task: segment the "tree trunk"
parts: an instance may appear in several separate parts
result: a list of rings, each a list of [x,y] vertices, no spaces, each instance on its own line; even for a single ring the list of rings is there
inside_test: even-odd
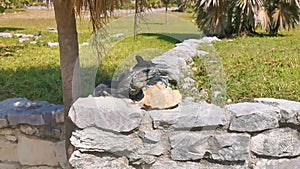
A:
[[[76,21],[74,8],[74,0],[54,0],[55,17],[57,25],[58,33],[58,38],[60,49],[60,63],[62,82],[63,97],[64,107],[64,116],[65,120],[64,125],[63,138],[65,139],[66,145],[65,145],[67,157],[69,159],[72,149],[70,142],[71,133],[74,129],[74,125],[68,117],[68,112],[73,102],[79,97],[80,93],[80,82],[78,77],[80,77],[80,71],[73,71],[75,70],[79,70],[78,38],[76,27]],[[69,165],[67,168],[71,168]]]

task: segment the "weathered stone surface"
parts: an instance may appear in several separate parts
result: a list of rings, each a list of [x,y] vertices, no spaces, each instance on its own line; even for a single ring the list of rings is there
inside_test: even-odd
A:
[[[201,159],[206,158],[212,159],[220,161],[228,161],[232,162],[245,161],[249,158],[249,149],[250,135],[246,134],[227,133],[223,134],[207,134],[192,132],[180,132],[174,134],[170,136],[171,148],[172,146],[171,153],[171,158],[174,160],[180,160],[178,161],[187,160],[197,160]]]
[[[299,156],[300,154],[300,133],[295,130],[288,128],[279,128],[277,129],[270,130],[259,134],[251,138],[251,151],[258,155],[272,157],[290,157]]]
[[[59,46],[59,43],[57,42],[49,42],[47,43],[49,47],[55,47]]]
[[[62,167],[60,168],[66,168],[67,164],[68,164],[68,160],[66,154],[65,145],[65,141],[58,141],[60,142],[55,142],[54,144],[54,148],[56,149],[54,149],[57,160],[58,161],[60,166]]]
[[[152,142],[156,142],[160,141],[161,137],[161,133],[160,133],[157,131],[144,130],[140,130],[138,134],[140,137],[148,141]]]
[[[4,118],[0,117],[0,129],[3,128],[7,127],[8,126],[8,122],[6,118]],[[0,115],[1,117],[1,113]]]
[[[143,144],[140,138],[132,136],[133,135],[128,136],[120,134],[115,134],[110,132],[106,132],[93,127],[89,128],[86,128],[82,130],[78,130],[74,132],[70,140],[73,145],[77,148],[82,151],[89,151],[108,152],[113,153],[120,156],[124,156],[128,155],[133,152],[134,152],[138,149],[143,147]]]
[[[130,166],[126,157],[123,157],[116,159],[109,157],[103,157],[103,158],[95,156],[96,155],[80,153],[79,151],[75,151],[72,155],[69,161],[74,168],[75,169],[134,169],[134,167]]]
[[[262,159],[257,162],[256,163],[253,168],[254,169],[299,169],[300,163],[300,157],[293,159],[282,159],[272,160]]]
[[[21,168],[20,164],[16,163],[0,163],[0,168],[3,169],[20,169]]]
[[[279,126],[279,121],[281,117],[280,115],[280,111],[278,108],[260,103],[236,103],[238,104],[233,104],[226,106],[226,108],[232,115],[232,117],[229,129],[232,131],[253,132],[262,131],[268,129],[275,128]]]
[[[166,88],[165,86],[158,84],[155,85],[150,87],[145,91],[144,95],[145,95],[142,101],[143,105],[148,108],[157,109],[166,109],[171,108],[177,105],[181,102],[182,98],[182,97],[178,90],[173,90],[170,88]]]
[[[253,100],[256,102],[262,103],[274,106],[280,109],[281,111],[281,118],[280,122],[283,123],[290,123],[298,125],[300,125],[300,102],[291,101],[287,100],[270,98],[258,98]]]
[[[16,162],[20,159],[18,159],[18,155],[17,144],[13,143],[11,143],[8,141],[2,140],[0,137],[0,161]]]
[[[58,112],[62,111],[63,107],[62,105],[57,105],[51,104],[46,101],[30,101],[26,99],[22,98],[15,98],[11,99],[8,99],[1,102],[0,103],[0,118],[2,117],[6,117],[9,123],[9,125],[28,124],[35,125],[44,125],[52,123],[53,120],[55,120],[55,114]]]
[[[62,169],[60,167],[56,167],[46,166],[23,166],[22,169]]]
[[[235,165],[237,166],[228,165],[224,165],[205,162],[184,162],[166,161],[157,161],[159,162],[155,162],[150,169],[246,169],[246,167],[245,166]]]
[[[143,112],[140,108],[135,107],[134,108],[129,99],[124,99],[109,97],[88,97],[86,98],[79,98],[72,106],[69,112],[69,116],[74,123],[75,123],[77,127],[82,128],[91,127],[95,126],[103,129],[116,131],[121,132],[128,132],[138,127],[139,124],[142,118]]]
[[[54,143],[49,141],[42,140],[35,138],[31,138],[24,136],[19,136],[18,141],[18,147],[17,145],[18,151],[18,156],[19,162],[23,165],[39,165],[58,166],[58,161],[55,152],[55,150]]]
[[[154,128],[158,128],[160,126],[164,127],[168,127],[176,129],[189,129],[197,127],[214,127],[225,124],[224,123],[224,113],[223,109],[219,107],[212,104],[209,104],[205,102],[202,102],[198,103],[184,103],[180,105],[176,108],[167,110],[157,110],[149,111],[150,116],[153,120]]]

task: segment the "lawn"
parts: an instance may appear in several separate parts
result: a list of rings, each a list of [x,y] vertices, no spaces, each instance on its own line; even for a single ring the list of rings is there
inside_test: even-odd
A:
[[[297,29],[289,32],[285,31],[280,32],[283,36],[273,37],[247,37],[243,36],[232,39],[225,39],[220,42],[214,43],[214,46],[219,55],[221,61],[227,78],[227,98],[234,102],[245,101],[250,101],[256,97],[272,97],[288,99],[300,101],[300,45],[300,28],[298,25]],[[48,32],[47,27],[55,28],[54,11],[25,11],[25,12],[14,14],[0,15],[0,32],[27,33],[36,34],[42,30],[42,36],[35,45],[26,42],[22,44],[19,43],[17,38],[0,38],[0,101],[12,97],[25,97],[32,100],[46,100],[55,103],[62,103],[61,81],[59,63],[59,51],[58,47],[51,48],[47,46],[47,42],[57,42],[57,34],[52,32]],[[193,38],[192,30],[186,29],[186,23],[191,23],[192,17],[184,14],[176,14],[176,15],[189,21],[180,21],[176,28],[167,28],[159,20],[147,27],[148,32],[152,32],[156,34],[141,34],[135,41],[133,37],[127,36],[120,42],[113,46],[106,56],[102,60],[102,65],[97,74],[96,83],[112,78],[115,71],[124,60],[142,51],[154,48],[159,51],[150,57],[155,56],[173,47],[178,40],[182,40],[182,33],[186,39],[188,33]],[[79,38],[79,44],[88,41],[91,35],[91,29],[90,22],[85,19],[78,19],[77,23]],[[125,30],[130,30],[125,26],[132,27],[130,22],[125,22],[115,21],[120,23],[114,25],[124,25],[115,29],[107,29],[119,31],[114,33],[126,33]],[[170,29],[172,30],[174,36],[170,37],[159,34],[159,33],[168,34]],[[84,56],[84,48],[82,48],[80,53]],[[168,21],[173,22],[171,17]],[[153,32],[154,29],[159,31]]]

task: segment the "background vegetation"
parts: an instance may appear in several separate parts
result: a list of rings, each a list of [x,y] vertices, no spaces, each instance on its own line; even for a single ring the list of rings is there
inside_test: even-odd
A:
[[[272,97],[288,99],[300,101],[300,45],[300,28],[298,24],[295,30],[290,32],[284,31],[279,32],[281,36],[269,37],[261,37],[257,36],[251,37],[241,36],[234,39],[224,39],[220,42],[216,42],[214,45],[218,52],[223,64],[227,79],[227,97],[233,100],[234,102],[251,100],[256,97]],[[29,42],[19,43],[17,38],[0,38],[0,101],[12,97],[25,97],[32,100],[45,100],[56,103],[62,103],[62,98],[58,47],[53,48],[47,47],[47,42],[57,42],[57,34],[47,31],[48,27],[56,28],[54,17],[52,11],[34,11],[28,10],[22,13],[14,14],[0,15],[0,32],[23,33],[37,34],[38,31],[42,31],[42,37],[37,40],[37,44],[30,44]],[[113,72],[117,65],[123,61],[124,56],[130,55],[133,51],[142,50],[143,47],[147,48],[154,45],[159,47],[163,50],[167,50],[175,46],[176,40],[158,35],[140,35],[136,43],[130,38],[124,39],[112,53],[117,53],[116,58],[111,57],[104,61],[105,65],[101,68],[102,75],[98,76],[97,82],[111,78]],[[90,38],[92,28],[91,28],[88,20],[82,19],[78,21],[79,39],[80,43],[85,42]],[[190,14],[182,13],[172,13],[191,21],[194,19]],[[199,67],[198,72],[202,69]]]

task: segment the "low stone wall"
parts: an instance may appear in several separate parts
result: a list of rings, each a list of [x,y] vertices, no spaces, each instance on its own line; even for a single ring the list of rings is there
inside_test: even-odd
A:
[[[242,168],[265,169],[281,169],[285,168],[296,169],[300,166],[300,102],[266,98],[256,99],[254,102],[231,104],[223,108],[204,102],[197,103],[187,102],[180,104],[177,108],[166,110],[154,110],[146,111],[139,108],[136,104],[132,104],[130,100],[110,97],[89,97],[77,100],[70,111],[70,116],[79,129],[74,132],[71,141],[76,150],[71,157],[70,161],[74,168],[116,168],[171,169],[227,168],[238,169]]]
[[[60,141],[62,131],[63,117],[63,106],[51,104],[45,101],[32,101],[22,98],[15,98],[13,99],[8,99],[0,102],[0,169],[60,169],[67,160],[65,158],[65,154],[64,141]]]

